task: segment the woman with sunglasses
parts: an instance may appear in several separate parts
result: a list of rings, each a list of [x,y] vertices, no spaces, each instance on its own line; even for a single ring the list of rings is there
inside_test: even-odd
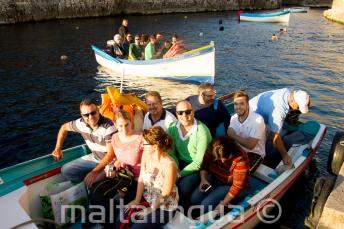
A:
[[[204,213],[214,209],[222,213],[224,209],[229,203],[234,204],[243,199],[243,197],[247,195],[249,188],[249,162],[246,153],[231,139],[224,136],[223,137],[219,137],[213,140],[209,146],[204,156],[200,171],[201,180],[198,187],[193,191],[190,200],[192,205],[200,205],[204,206]]]
[[[172,219],[177,208],[179,199],[177,186],[175,184],[177,176],[177,166],[175,162],[168,152],[170,151],[173,145],[172,138],[159,126],[155,126],[143,131],[144,143],[144,152],[142,157],[141,170],[136,193],[136,198],[128,204],[127,212],[132,207],[139,204],[143,199],[148,202],[150,206],[136,213],[136,219],[140,219],[145,221],[135,223],[130,227],[135,229],[142,228],[160,228]]]
[[[182,201],[181,204],[183,207],[187,208],[189,204],[188,201],[192,192],[199,183],[199,171],[203,158],[205,152],[212,138],[209,129],[201,122],[194,118],[194,112],[191,103],[185,100],[179,101],[176,106],[176,112],[178,120],[177,122],[172,123],[168,129],[168,132],[172,138],[174,143],[174,148],[171,154],[179,165],[180,173],[181,177],[178,182],[179,193]]]

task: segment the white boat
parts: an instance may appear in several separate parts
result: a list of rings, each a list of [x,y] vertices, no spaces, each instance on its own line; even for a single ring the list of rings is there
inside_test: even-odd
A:
[[[214,44],[212,41],[209,45],[198,48],[176,56],[171,58],[147,60],[125,60],[113,57],[95,46],[91,46],[94,51],[97,63],[104,67],[109,69],[116,74],[123,76],[126,78],[131,76],[148,77],[155,77],[167,79],[193,81],[214,83],[215,71],[215,49]]]
[[[288,152],[292,159],[293,163],[293,167],[280,173],[262,163],[258,168],[250,177],[250,190],[248,195],[240,204],[218,219],[213,219],[209,216],[214,212],[201,216],[202,222],[195,221],[187,217],[179,211],[172,220],[164,227],[168,229],[195,228],[207,228],[211,229],[220,228],[253,228],[261,221],[263,213],[266,213],[266,208],[270,208],[272,203],[276,203],[285,193],[295,181],[304,171],[312,159],[320,145],[326,131],[326,127],[321,124],[317,124],[316,135],[309,144],[293,146]],[[61,181],[62,177],[60,173],[60,169],[63,164],[87,154],[90,152],[86,145],[76,146],[76,147],[64,150],[64,159],[57,162],[52,159],[51,155],[45,156],[16,165],[0,170],[0,216],[1,228],[12,228],[19,224],[27,222],[25,228],[37,228],[37,226],[32,222],[42,217],[42,212],[39,195],[46,186],[53,181]],[[81,222],[73,224],[71,228],[81,228]],[[231,104],[228,108],[233,113],[233,108]]]
[[[268,13],[240,13],[240,21],[249,22],[259,22],[278,23],[288,23],[289,21],[290,15],[290,11],[284,11],[286,12]]]
[[[307,13],[309,9],[309,7],[292,7],[290,8],[286,8],[283,10],[284,12],[289,11],[292,13]]]

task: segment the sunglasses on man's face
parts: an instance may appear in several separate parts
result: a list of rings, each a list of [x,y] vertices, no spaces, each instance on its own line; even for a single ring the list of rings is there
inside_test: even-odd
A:
[[[96,115],[97,113],[97,111],[92,111],[92,112],[84,114],[82,114],[83,117],[87,117]]]
[[[178,115],[182,116],[184,112],[186,115],[190,115],[192,112],[192,110],[190,109],[183,111],[176,111],[177,115]]]

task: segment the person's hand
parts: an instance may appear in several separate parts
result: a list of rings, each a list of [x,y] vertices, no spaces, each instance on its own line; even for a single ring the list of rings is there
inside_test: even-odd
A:
[[[224,205],[223,201],[220,201],[220,202],[216,207],[214,210],[218,212],[218,215],[223,215],[224,213],[224,209],[225,205]]]
[[[291,166],[292,166],[292,161],[291,157],[287,154],[282,158],[284,165]]]
[[[117,159],[114,163],[114,166],[117,172],[118,171],[121,169],[121,162],[118,160]]]
[[[135,199],[133,200],[127,204],[127,208],[126,206],[125,211],[126,213],[129,212],[130,209],[135,206],[139,204],[139,201],[138,201]]]
[[[116,168],[114,171],[114,167],[115,168],[113,164],[111,165],[106,165],[104,169],[104,170],[106,177],[111,178],[115,177],[117,174]]]
[[[98,172],[94,171],[90,171],[86,176],[84,179],[84,182],[87,187],[89,187],[94,183],[96,179],[99,174]]]
[[[146,216],[152,212],[153,212],[153,209],[149,207],[146,208],[141,210],[136,213],[135,216],[137,219],[144,219],[145,217]]]
[[[52,158],[53,156],[54,160],[58,161],[62,159],[63,159],[63,154],[61,150],[62,149],[58,149],[56,147],[52,153]]]
[[[210,183],[206,180],[201,180],[199,187],[199,189],[201,192],[205,192],[204,188],[203,190],[202,187],[203,185],[207,185],[210,186]]]
[[[234,129],[230,127],[229,129],[228,127],[227,134],[230,138],[235,139],[236,133]]]

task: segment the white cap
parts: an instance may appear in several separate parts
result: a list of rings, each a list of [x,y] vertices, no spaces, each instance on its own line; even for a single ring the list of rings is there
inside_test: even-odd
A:
[[[309,109],[309,97],[310,97],[308,93],[304,91],[300,90],[296,90],[295,92],[294,90],[294,98],[295,102],[299,105],[298,106],[301,113],[307,113]]]

